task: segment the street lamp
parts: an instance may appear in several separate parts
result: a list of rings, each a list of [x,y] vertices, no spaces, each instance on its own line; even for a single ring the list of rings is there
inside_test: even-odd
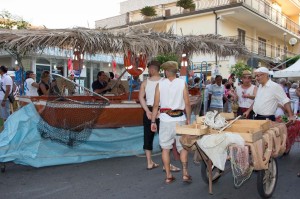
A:
[[[287,51],[286,38],[287,33],[286,32],[283,34],[284,38],[284,57],[283,61],[285,62],[287,58]],[[283,68],[286,68],[286,63],[284,63]]]

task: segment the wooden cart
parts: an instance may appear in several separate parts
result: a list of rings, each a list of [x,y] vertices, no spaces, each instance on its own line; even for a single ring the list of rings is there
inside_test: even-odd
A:
[[[263,198],[268,198],[272,196],[276,186],[278,175],[277,161],[276,158],[285,152],[287,134],[286,133],[286,126],[283,124],[273,123],[267,120],[238,120],[221,133],[237,133],[243,137],[245,141],[245,146],[249,146],[250,164],[257,172],[257,188],[259,195]],[[201,172],[202,178],[209,186],[209,193],[213,195],[212,184],[218,181],[219,178],[227,172],[221,171],[215,167],[214,168],[211,160],[200,147],[197,143],[195,137],[192,138],[188,132],[187,126],[182,126],[182,129],[178,128],[178,134],[183,134],[187,135],[183,140],[188,140],[187,136],[191,138],[187,145],[183,143],[184,146],[191,147],[193,142],[193,146],[196,150],[194,151],[199,154],[202,160],[201,163]],[[191,135],[196,136],[200,139],[203,135],[208,134],[206,130],[202,131],[197,135],[195,130],[193,128]],[[218,131],[210,129],[208,133],[218,133]],[[201,129],[198,124],[198,129]],[[198,122],[202,120],[199,118]],[[206,129],[203,126],[202,129]]]

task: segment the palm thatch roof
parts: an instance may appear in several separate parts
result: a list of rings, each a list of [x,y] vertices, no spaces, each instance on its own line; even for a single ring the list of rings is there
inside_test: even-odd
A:
[[[32,30],[0,30],[0,48],[6,50],[13,50],[21,55],[22,55],[51,47],[57,47],[63,49],[71,49],[78,48],[87,53],[92,54],[100,53],[111,54],[124,54],[129,50],[136,54],[141,53],[145,53],[149,56],[153,57],[159,54],[170,53],[175,53],[180,54],[184,52],[191,54],[216,54],[221,57],[243,55],[247,54],[248,52],[246,48],[234,39],[211,34],[207,35],[192,35],[182,36],[176,35],[171,32],[156,32],[148,30],[131,30],[124,32],[112,32],[108,30],[98,29],[93,29],[76,28],[72,29],[54,29]]]

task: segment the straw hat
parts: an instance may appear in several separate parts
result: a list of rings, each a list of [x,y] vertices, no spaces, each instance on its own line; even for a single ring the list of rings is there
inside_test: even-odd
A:
[[[252,76],[252,75],[251,71],[247,70],[244,70],[242,74],[242,76]]]
[[[178,70],[178,63],[174,61],[168,61],[164,63],[161,65],[161,68],[164,70]]]

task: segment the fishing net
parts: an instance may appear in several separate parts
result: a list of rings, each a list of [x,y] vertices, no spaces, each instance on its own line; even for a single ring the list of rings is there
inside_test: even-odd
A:
[[[230,156],[231,166],[234,182],[235,187],[239,188],[246,180],[250,178],[253,170],[253,168],[250,164],[249,146],[243,146],[231,145],[229,148],[229,152]]]
[[[77,145],[87,140],[91,134],[93,126],[96,121],[103,110],[104,106],[109,105],[108,101],[100,99],[96,101],[92,96],[73,96],[75,89],[75,84],[69,81],[64,80],[56,77],[56,84],[52,88],[50,94],[52,95],[48,97],[45,106],[42,105],[42,110],[40,113],[41,118],[37,126],[38,131],[43,138],[52,140],[72,147]],[[65,92],[66,88],[69,91]]]

